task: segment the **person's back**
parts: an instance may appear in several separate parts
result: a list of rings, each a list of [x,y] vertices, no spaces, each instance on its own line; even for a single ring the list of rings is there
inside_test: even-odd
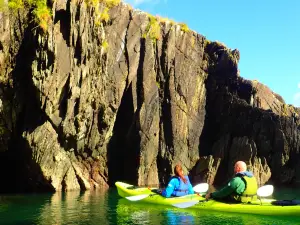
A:
[[[258,186],[257,183],[256,179],[253,175],[252,172],[246,171],[246,165],[244,162],[240,161],[238,162],[237,162],[234,169],[235,175],[235,177],[231,179],[229,183],[219,191],[214,192],[206,195],[206,199],[211,198],[218,200],[223,201],[229,202],[227,201],[244,202],[251,202],[251,201],[256,199],[256,194]]]
[[[237,173],[233,179],[232,180],[231,184],[234,191],[230,196],[232,199],[238,202],[251,202],[251,201],[256,199],[256,194],[258,187],[256,179],[253,175],[252,172],[246,171],[245,172]]]
[[[188,177],[183,175],[182,167],[180,165],[176,165],[175,170],[175,175],[177,176],[172,177],[166,188],[162,192],[162,196],[166,197],[170,197],[172,196],[177,197],[186,195],[190,194],[194,194],[194,192],[191,184]]]

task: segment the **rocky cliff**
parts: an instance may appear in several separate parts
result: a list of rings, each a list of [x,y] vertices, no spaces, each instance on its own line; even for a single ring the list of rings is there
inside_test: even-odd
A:
[[[193,175],[196,179],[204,176],[210,183],[214,182],[218,183],[233,175],[233,166],[235,161],[240,160],[246,161],[250,168],[254,173],[258,179],[261,185],[270,180],[278,184],[299,183],[299,161],[300,135],[299,116],[296,108],[285,103],[281,96],[273,92],[264,85],[254,81],[248,81],[238,76],[237,64],[227,60],[227,58],[232,58],[224,46],[217,44],[211,44],[205,49],[210,59],[208,77],[206,81],[207,94],[206,115],[205,125],[200,140],[200,155],[205,156],[200,159],[197,166],[194,168]]]
[[[211,42],[201,35],[189,30],[185,24],[179,24],[135,10],[125,4],[108,5],[108,1],[100,1],[93,5],[83,1],[59,1],[47,2],[52,11],[51,20],[39,26],[33,18],[34,14],[30,8],[20,9],[14,14],[0,13],[0,74],[1,123],[0,172],[5,185],[1,185],[0,191],[68,190],[77,189],[106,188],[119,179],[140,185],[165,184],[172,173],[174,165],[180,161],[194,182],[206,181],[217,184],[223,182],[232,175],[232,165],[237,159],[245,160],[262,183],[271,180],[278,183],[300,182],[299,146],[300,133],[297,109],[284,103],[283,99],[260,83],[241,78],[238,71],[239,51],[229,49],[219,42]]]

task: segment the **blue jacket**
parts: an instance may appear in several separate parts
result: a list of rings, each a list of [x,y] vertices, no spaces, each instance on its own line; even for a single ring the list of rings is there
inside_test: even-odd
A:
[[[191,184],[189,179],[188,176],[184,176],[187,180],[187,184],[186,184],[178,177],[173,177],[168,184],[167,188],[162,191],[162,196],[167,197],[175,196],[177,197],[186,195],[190,194],[194,194],[194,191]]]
[[[252,177],[254,176],[252,172],[250,171],[244,171],[246,172],[241,172],[236,174],[236,176],[239,175],[245,176]]]

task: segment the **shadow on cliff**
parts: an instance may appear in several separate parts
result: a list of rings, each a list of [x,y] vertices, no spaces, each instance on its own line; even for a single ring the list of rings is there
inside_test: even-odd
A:
[[[160,135],[159,139],[165,141],[165,146],[163,146],[162,141],[159,141],[159,147],[157,159],[157,163],[159,183],[164,186],[168,184],[170,178],[169,174],[173,174],[172,161],[165,152],[172,152],[174,151],[172,119],[172,106],[170,102],[171,97],[170,82],[170,75],[174,76],[175,59],[174,61],[173,59],[170,68],[168,65],[168,43],[170,32],[169,30],[166,37],[162,39],[162,49],[164,49],[159,59],[156,53],[157,58],[156,61],[160,63],[161,67],[157,67],[162,71],[157,71],[157,81],[162,88],[159,88],[159,98],[163,100],[161,107],[160,130],[159,135]]]
[[[122,181],[137,185],[138,177],[138,168],[140,164],[140,147],[141,137],[139,132],[141,127],[139,118],[141,109],[144,102],[143,71],[146,47],[145,39],[141,38],[139,66],[138,64],[137,73],[136,90],[134,90],[132,84],[125,90],[117,115],[113,131],[113,135],[108,146],[108,157],[109,185],[112,186],[117,181]],[[137,108],[135,111],[134,106],[133,91],[136,91],[136,97]]]
[[[16,137],[9,146],[9,150],[4,153],[0,154],[0,165],[2,184],[0,189],[0,193],[15,193],[38,192],[53,192],[55,191],[48,181],[41,176],[42,172],[39,165],[32,160],[32,156],[31,149],[26,140],[20,137]]]
[[[201,157],[212,155],[217,156],[219,155],[222,159],[214,180],[216,184],[224,183],[228,176],[228,154],[230,146],[231,146],[232,138],[230,133],[228,133],[229,139],[227,146],[221,146],[224,148],[222,153],[218,148],[217,152],[213,152],[214,144],[224,135],[224,131],[226,132],[231,129],[225,130],[230,127],[224,126],[223,122],[230,118],[226,118],[226,115],[230,115],[233,93],[238,94],[237,75],[238,71],[237,64],[233,63],[232,57],[229,57],[234,51],[230,53],[227,52],[223,46],[216,42],[213,42],[205,46],[205,57],[209,60],[208,76],[205,82],[205,86],[207,91],[206,102],[205,108],[206,112],[204,124],[202,132],[199,138],[199,153]],[[195,173],[195,166],[191,173]]]
[[[225,91],[225,87],[216,88],[216,81],[212,75],[209,75],[205,83],[206,88],[207,92],[206,107],[206,114],[203,129],[199,139],[199,153],[201,157],[208,156],[213,154],[212,150],[214,145],[220,137],[219,135],[222,131],[221,130],[221,120],[222,122],[221,115],[215,114],[220,110],[216,110],[216,107],[222,107],[222,102],[226,96]],[[214,183],[219,184],[224,182],[224,178],[227,174],[228,163],[222,160],[220,165],[216,174],[215,181]],[[194,174],[194,168],[191,173]],[[207,181],[202,180],[203,183]],[[229,152],[226,149],[225,152]]]
[[[133,103],[132,88],[131,84],[124,94],[116,117],[116,120],[113,131],[113,135],[108,146],[108,162],[109,180],[108,182],[110,186],[113,186],[116,181],[122,181],[130,183],[136,183],[137,179],[137,169],[139,161],[139,149],[140,137],[137,128]]]
[[[34,27],[31,23],[24,31],[24,37],[16,57],[15,66],[12,72],[13,83],[13,87],[12,91],[14,95],[10,101],[11,106],[16,115],[14,127],[10,141],[8,145],[8,151],[0,154],[0,168],[2,180],[0,187],[0,192],[16,192],[39,191],[51,191],[53,190],[46,184],[49,183],[39,176],[41,173],[40,167],[32,160],[32,153],[27,141],[21,136],[26,132],[31,132],[46,121],[45,115],[42,111],[41,103],[39,99],[39,93],[33,83],[32,76],[33,72],[31,68],[33,62],[36,56],[35,53],[38,45],[37,41],[38,35],[34,35],[32,31]],[[40,69],[46,65],[39,65]]]

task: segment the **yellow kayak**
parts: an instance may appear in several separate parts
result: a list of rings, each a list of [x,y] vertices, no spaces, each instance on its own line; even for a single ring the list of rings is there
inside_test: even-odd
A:
[[[119,195],[124,198],[132,196],[141,196],[141,199],[137,202],[153,204],[173,206],[179,208],[184,208],[204,210],[210,210],[223,212],[242,213],[250,214],[271,215],[279,215],[300,216],[300,200],[286,200],[264,199],[258,200],[251,203],[229,203],[221,202],[214,200],[209,200],[207,201],[202,197],[196,194],[188,195],[180,197],[176,197],[166,198],[156,193],[155,192],[155,188],[150,188],[136,187],[132,185],[121,182],[117,182],[115,183]]]

